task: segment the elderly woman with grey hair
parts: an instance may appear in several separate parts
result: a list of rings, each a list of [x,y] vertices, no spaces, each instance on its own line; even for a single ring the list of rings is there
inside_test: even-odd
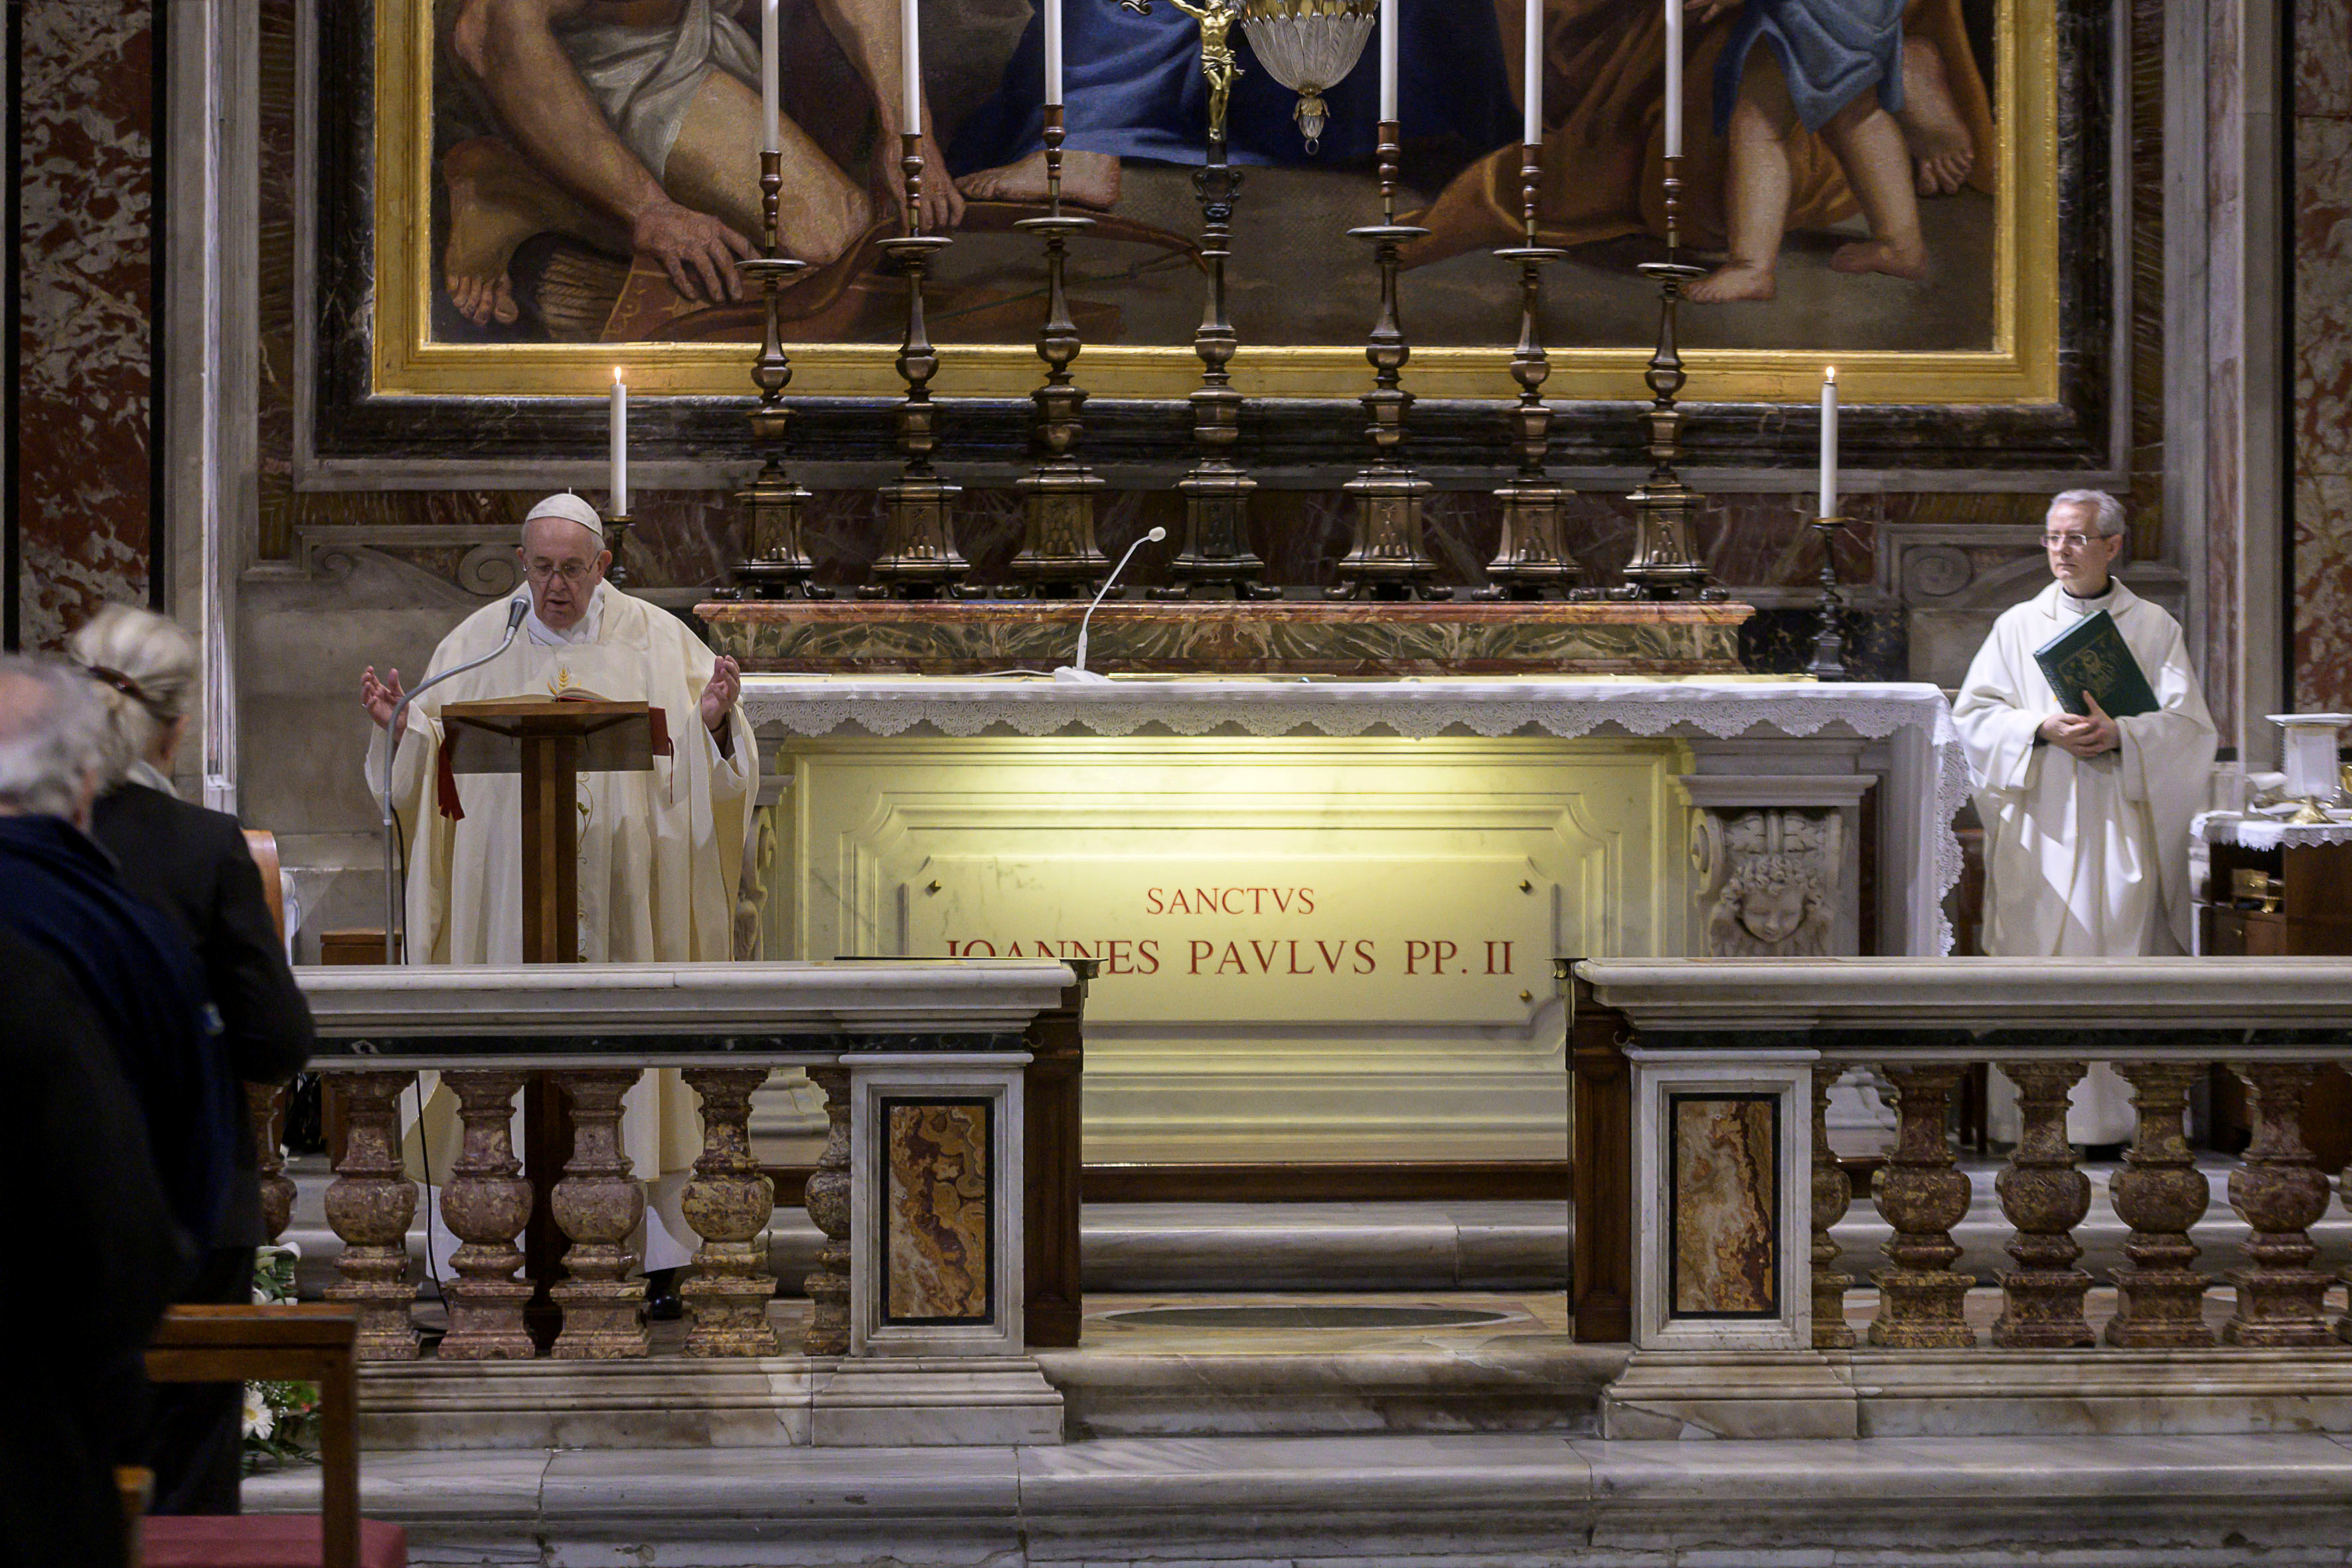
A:
[[[174,622],[142,610],[114,605],[101,611],[68,638],[69,656],[97,682],[107,716],[105,785],[92,811],[91,836],[114,857],[131,890],[171,920],[198,955],[223,1026],[222,1048],[231,1073],[247,1083],[275,1086],[289,1079],[306,1062],[316,1039],[312,1018],[288,964],[259,874],[236,817],[176,799],[170,774],[198,686],[200,661],[193,641]],[[156,1512],[236,1512],[242,1442],[240,1390],[235,1384],[161,1388],[150,1465],[156,1474]],[[264,1241],[256,1149],[241,1122],[230,1208],[195,1279],[180,1298],[190,1302],[234,1302],[250,1300],[256,1247]]]

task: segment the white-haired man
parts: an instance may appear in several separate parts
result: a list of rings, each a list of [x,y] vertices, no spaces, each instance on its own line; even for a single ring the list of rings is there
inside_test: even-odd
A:
[[[2042,540],[2054,582],[2035,597],[2003,613],[1972,664],[1954,708],[1985,830],[1985,951],[2006,956],[2125,956],[2187,952],[2193,908],[2187,860],[2189,818],[2206,797],[2217,736],[2177,621],[2111,576],[2126,542],[2123,508],[2105,491],[2071,490],[2055,497],[2047,511]],[[2090,700],[2085,717],[2067,714],[2034,658],[2035,650],[2101,609],[2108,612],[2158,700],[2157,711],[2116,719]],[[2076,1089],[2068,1131],[2077,1143],[2118,1143],[2133,1131],[2127,1090],[2112,1070],[2100,1068]]]
[[[526,517],[519,555],[530,605],[520,636],[501,657],[435,688],[405,711],[393,762],[393,796],[406,846],[405,958],[413,963],[520,963],[522,929],[520,779],[504,775],[467,774],[461,784],[462,817],[444,815],[436,791],[443,703],[582,694],[616,701],[644,701],[665,711],[673,755],[656,758],[652,771],[583,773],[578,781],[579,958],[584,962],[723,961],[731,958],[736,894],[756,794],[758,761],[752,732],[739,706],[740,671],[732,658],[717,658],[673,616],[607,586],[602,517],[587,502],[567,492],[541,500]],[[640,1178],[685,1171],[700,1150],[691,1097],[666,1072],[643,1079],[627,1102],[624,1143]],[[493,652],[505,636],[509,601],[501,599],[468,616],[436,649],[426,678]],[[658,1184],[646,1259],[649,1272],[683,1264],[691,1237],[674,1214],[675,1181]],[[391,724],[404,689],[396,668],[381,681],[371,666],[362,677],[362,701],[380,731]],[[387,739],[379,732],[369,751],[370,785],[381,789]],[[436,1165],[456,1147],[450,1122],[431,1148]]]

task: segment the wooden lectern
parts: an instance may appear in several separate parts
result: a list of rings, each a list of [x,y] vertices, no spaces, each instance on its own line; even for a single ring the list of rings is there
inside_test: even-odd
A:
[[[579,962],[577,777],[582,773],[647,770],[656,748],[652,711],[646,703],[590,700],[452,702],[442,707],[444,760],[452,773],[520,773],[521,784],[520,826],[524,963]],[[524,1320],[541,1354],[546,1354],[560,1330],[561,1315],[550,1294],[569,1244],[551,1215],[551,1192],[572,1152],[570,1111],[546,1073],[532,1073],[525,1087],[523,1166],[533,1189],[533,1210],[525,1236],[525,1275],[534,1289]]]
[[[521,782],[520,833],[522,852],[523,963],[578,962],[576,779],[581,773],[640,771],[650,768],[655,747],[651,710],[646,703],[578,700],[452,702],[441,707],[445,756],[453,773],[520,773]]]

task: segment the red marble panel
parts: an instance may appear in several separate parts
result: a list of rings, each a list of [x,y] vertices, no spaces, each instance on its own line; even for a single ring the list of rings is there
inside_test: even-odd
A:
[[[21,631],[26,647],[51,647],[104,601],[142,601],[148,592],[150,514],[151,197],[152,189],[152,4],[147,0],[50,0],[24,9],[22,38],[22,289],[18,515],[22,541]]]
[[[2352,0],[2295,0],[2294,113],[2304,116],[2352,116]]]

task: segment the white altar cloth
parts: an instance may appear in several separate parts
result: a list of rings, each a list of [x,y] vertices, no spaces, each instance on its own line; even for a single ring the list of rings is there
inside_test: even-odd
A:
[[[2326,824],[2294,824],[2280,816],[2220,811],[2201,814],[2191,820],[2191,838],[2205,845],[2230,845],[2253,850],[2352,844],[2352,816],[2332,812],[2336,819]]]
[[[965,737],[1000,729],[1032,737],[1080,731],[1118,737],[1154,729],[1194,736],[1228,727],[1251,735],[1388,733],[1418,739],[1454,731],[1486,737],[1542,732],[1568,740],[1592,734],[1808,737],[1828,731],[1888,742],[1891,757],[1881,811],[1881,888],[1900,903],[1904,952],[1940,956],[1952,945],[1942,900],[1960,877],[1960,851],[1951,823],[1968,796],[1967,765],[1944,694],[1933,685],[1736,679],[1415,679],[1349,681],[1274,678],[1118,678],[1103,684],[1055,682],[1042,678],[832,677],[754,675],[744,678],[741,705],[755,727],[810,737],[848,733],[892,736],[922,731]]]

